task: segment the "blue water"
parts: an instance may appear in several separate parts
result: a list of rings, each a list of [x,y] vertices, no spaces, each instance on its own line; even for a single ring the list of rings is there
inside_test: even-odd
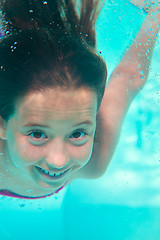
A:
[[[37,200],[25,200],[2,197],[0,199],[0,240],[8,240],[13,239],[20,240],[37,239],[84,240],[160,240],[160,131],[159,124],[160,108],[160,69],[159,65],[160,61],[160,36],[155,47],[151,69],[148,81],[144,88],[131,105],[124,122],[119,142],[111,163],[106,173],[100,178],[96,180],[76,180],[58,194],[49,198]],[[97,29],[98,47],[101,51],[108,64],[109,76],[124,54],[125,49],[129,46],[140,27],[145,15],[143,11],[133,6],[126,0],[121,1],[116,0],[107,2],[110,4],[114,2],[110,7],[104,6],[103,10],[98,22]]]

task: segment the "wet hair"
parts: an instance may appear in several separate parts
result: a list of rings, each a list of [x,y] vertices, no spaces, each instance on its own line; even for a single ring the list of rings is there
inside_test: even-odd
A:
[[[0,116],[7,122],[9,118],[14,113],[16,101],[22,98],[31,92],[42,91],[48,88],[60,87],[69,88],[79,88],[84,86],[96,93],[97,97],[97,112],[99,108],[104,94],[107,75],[107,69],[106,64],[96,49],[96,21],[102,7],[104,1],[100,0],[48,0],[44,1],[40,0],[0,0],[0,5],[2,17],[2,29],[5,36],[1,39],[0,46]]]

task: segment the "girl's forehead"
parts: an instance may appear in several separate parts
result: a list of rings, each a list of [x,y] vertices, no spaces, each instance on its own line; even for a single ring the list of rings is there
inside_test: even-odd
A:
[[[83,116],[90,115],[94,115],[96,114],[97,104],[97,99],[96,94],[92,91],[83,88],[83,89],[70,90],[54,89],[49,89],[45,91],[41,92],[35,92],[31,93],[25,97],[21,102],[20,100],[17,106],[17,114],[23,118],[26,118],[30,116],[40,117],[44,117],[49,119],[53,117],[60,117],[64,118],[71,115],[77,117],[78,115]]]

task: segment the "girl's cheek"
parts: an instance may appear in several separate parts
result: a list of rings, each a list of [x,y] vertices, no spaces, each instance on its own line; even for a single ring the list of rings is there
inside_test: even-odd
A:
[[[22,162],[31,162],[35,161],[40,158],[42,157],[42,153],[41,148],[36,148],[38,147],[34,146],[27,141],[26,140],[24,137],[20,137],[22,138],[17,139],[16,143],[16,147],[17,155],[19,155],[18,157],[24,161]]]
[[[73,159],[78,159],[76,160],[82,161],[90,158],[90,157],[92,153],[92,145],[91,141],[88,141],[87,143],[81,146],[71,146],[69,150],[70,154]]]

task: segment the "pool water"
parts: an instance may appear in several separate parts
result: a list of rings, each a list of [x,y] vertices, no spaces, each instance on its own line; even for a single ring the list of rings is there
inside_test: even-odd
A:
[[[56,195],[50,197],[45,199],[35,200],[23,200],[4,197],[0,197],[0,240],[6,240],[10,239],[21,240],[36,239],[40,240],[45,239],[76,240],[84,239],[101,240],[160,240],[160,193],[159,189],[160,183],[160,130],[159,126],[160,106],[160,38],[159,36],[155,48],[149,78],[147,83],[143,89],[131,105],[124,122],[119,142],[111,163],[106,173],[101,178],[94,180],[76,180]],[[133,6],[126,0],[119,0],[111,1],[107,0],[97,24],[97,31],[98,47],[107,63],[109,76],[119,62],[124,53],[125,49],[129,46],[140,27],[145,15],[143,11]]]

